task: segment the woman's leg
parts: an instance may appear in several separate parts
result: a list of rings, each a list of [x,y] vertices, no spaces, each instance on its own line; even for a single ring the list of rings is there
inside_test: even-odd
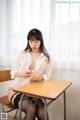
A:
[[[24,99],[26,100],[23,100],[22,104],[22,108],[21,108],[24,113],[25,111],[25,120],[35,120],[36,112],[36,105],[33,105],[28,99]]]
[[[38,99],[37,110],[37,116],[38,120],[45,120],[44,108],[44,104],[42,100],[40,99]],[[49,120],[49,117],[47,113],[47,120]]]

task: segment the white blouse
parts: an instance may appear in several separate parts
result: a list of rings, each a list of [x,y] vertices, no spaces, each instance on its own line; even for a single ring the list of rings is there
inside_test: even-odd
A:
[[[21,52],[21,53],[18,57],[16,63],[13,67],[11,71],[11,78],[16,80],[14,80],[14,84],[12,86],[22,85],[30,82],[30,77],[24,78],[26,77],[21,78],[23,77],[14,77],[16,71],[17,72],[22,72],[30,70],[29,69],[30,64],[31,66],[31,60],[32,60],[30,52]],[[50,73],[50,63],[48,59],[44,54],[45,53],[41,53],[37,60],[37,62],[35,68],[32,72],[36,72],[36,71],[40,73],[42,75],[43,75],[45,81],[49,79]]]

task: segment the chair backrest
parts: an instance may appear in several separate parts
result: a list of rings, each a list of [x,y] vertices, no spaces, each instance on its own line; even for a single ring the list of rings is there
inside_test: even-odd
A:
[[[11,80],[10,72],[10,68],[0,68],[0,83],[3,83],[4,81],[8,82],[7,81]],[[1,96],[0,99],[0,104],[2,104],[8,107],[8,108],[7,112],[12,111],[14,109],[15,109],[9,102],[7,94],[6,96]]]
[[[11,68],[0,68],[0,82],[11,80],[10,69]]]

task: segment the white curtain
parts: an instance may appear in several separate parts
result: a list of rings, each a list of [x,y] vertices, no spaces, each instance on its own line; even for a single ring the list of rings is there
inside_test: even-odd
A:
[[[49,34],[50,20],[51,0],[0,0],[0,66],[12,65],[14,61],[14,60],[18,54],[22,50],[26,47],[27,42],[26,37],[27,39],[27,34],[31,28],[37,28],[41,30],[44,36],[45,41],[43,42],[47,43],[45,45],[49,51]]]
[[[22,50],[26,47],[27,40],[26,39],[28,31],[33,28],[37,28],[41,30],[43,34],[44,40],[45,45],[53,60],[56,64],[58,68],[75,69],[80,69],[80,51],[79,44],[80,44],[79,40],[80,36],[79,34],[80,30],[80,4],[72,1],[73,0],[65,0],[66,2],[63,0],[0,0],[0,66],[8,66],[12,65],[18,54]]]
[[[55,20],[55,37],[54,46],[55,60],[57,61],[58,65],[59,68],[76,69],[80,69],[80,0],[57,0],[55,14],[56,15]]]

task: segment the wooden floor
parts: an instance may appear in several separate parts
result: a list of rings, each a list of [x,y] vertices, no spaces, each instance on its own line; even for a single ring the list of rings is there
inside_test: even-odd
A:
[[[14,120],[15,112],[14,110],[14,112],[6,113],[6,117],[5,120]],[[18,116],[17,116],[15,120],[18,120]],[[23,120],[25,118],[23,117],[20,119]],[[0,119],[0,120],[4,120],[2,119]],[[3,114],[3,113],[2,112],[2,114]]]

